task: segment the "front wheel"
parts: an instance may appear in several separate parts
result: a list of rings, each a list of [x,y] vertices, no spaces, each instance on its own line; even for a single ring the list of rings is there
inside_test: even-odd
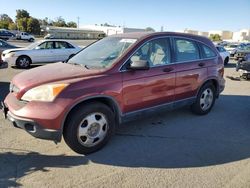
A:
[[[16,64],[16,66],[19,68],[28,68],[29,67],[31,63],[31,59],[27,56],[21,56],[17,59]]]
[[[196,101],[191,107],[192,112],[199,115],[204,115],[208,113],[212,108],[214,104],[215,100],[215,88],[213,84],[211,83],[206,83],[200,90],[197,96]]]
[[[71,149],[80,154],[87,154],[92,153],[102,148],[108,141],[114,132],[115,124],[114,114],[109,107],[104,104],[100,103],[88,103],[90,104],[83,105],[78,107],[71,112],[69,117],[66,122],[63,133],[64,139],[66,143]]]

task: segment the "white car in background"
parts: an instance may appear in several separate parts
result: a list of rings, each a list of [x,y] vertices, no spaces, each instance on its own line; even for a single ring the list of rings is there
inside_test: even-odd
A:
[[[19,68],[27,68],[32,64],[51,63],[56,62],[65,61],[72,57],[81,50],[81,48],[67,41],[63,40],[43,40],[34,43],[25,48],[11,49],[3,51],[2,56],[2,60],[12,66],[16,66]]]
[[[222,46],[217,45],[216,47],[220,54],[223,60],[225,66],[226,65],[227,65],[229,61],[230,57],[230,53]]]
[[[30,42],[33,42],[35,39],[36,38],[32,35],[28,33],[24,32],[18,32],[20,33],[16,34],[16,39],[19,40],[26,40]]]
[[[238,44],[229,44],[225,46],[225,49],[230,53],[230,57],[234,57],[235,53],[236,53],[238,48],[240,45]]]

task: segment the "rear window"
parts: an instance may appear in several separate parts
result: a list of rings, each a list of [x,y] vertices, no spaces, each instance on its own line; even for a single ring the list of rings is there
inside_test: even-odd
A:
[[[176,62],[187,61],[196,60],[200,59],[199,50],[195,42],[185,39],[175,39],[176,52],[175,57],[176,55]]]
[[[204,53],[204,57],[207,58],[211,58],[216,56],[216,53],[210,48],[208,46],[202,45],[202,48]],[[219,47],[219,52],[221,50]]]

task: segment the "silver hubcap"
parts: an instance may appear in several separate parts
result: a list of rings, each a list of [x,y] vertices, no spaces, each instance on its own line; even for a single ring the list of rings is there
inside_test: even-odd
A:
[[[204,111],[209,109],[211,106],[213,102],[213,93],[211,89],[210,88],[206,88],[208,89],[205,89],[201,95],[200,102],[201,109]]]
[[[83,145],[87,147],[92,147],[96,145],[102,141],[105,137],[107,133],[108,129],[108,125],[107,120],[104,114],[100,113],[92,113],[85,117],[80,123],[78,129],[78,141]]]
[[[25,57],[21,58],[19,61],[19,65],[22,67],[27,67],[29,64],[29,60]]]

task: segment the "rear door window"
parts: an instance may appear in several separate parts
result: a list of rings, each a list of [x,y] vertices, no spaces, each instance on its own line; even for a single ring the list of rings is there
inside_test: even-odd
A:
[[[180,39],[176,38],[175,40],[174,38],[175,48],[175,62],[179,62],[188,61],[196,60],[200,59],[199,49],[196,43],[193,41],[186,39]]]

